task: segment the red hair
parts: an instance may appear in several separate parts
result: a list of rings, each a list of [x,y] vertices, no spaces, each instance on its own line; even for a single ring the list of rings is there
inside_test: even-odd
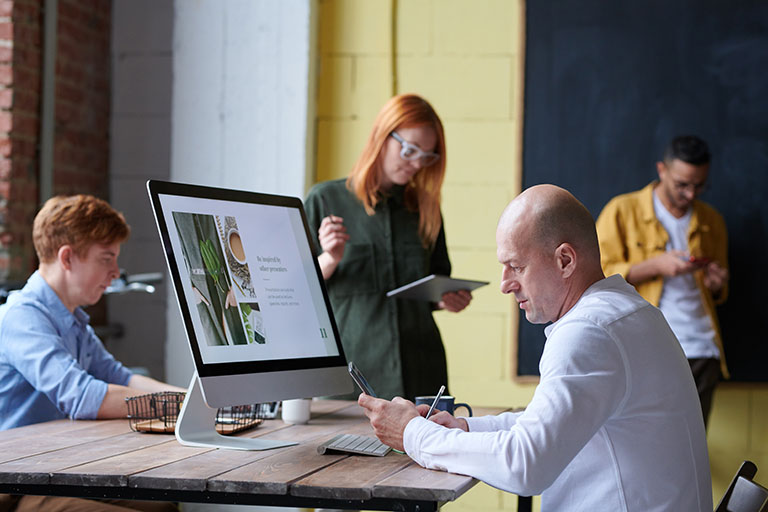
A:
[[[367,142],[361,154],[347,179],[346,186],[363,204],[368,215],[373,215],[375,206],[380,200],[379,189],[381,182],[381,168],[380,155],[384,144],[391,132],[403,126],[431,126],[437,135],[437,144],[435,150],[441,157],[430,166],[422,168],[405,187],[405,204],[408,209],[419,213],[419,234],[425,246],[431,246],[438,236],[441,226],[440,204],[441,200],[440,193],[445,174],[446,156],[444,132],[442,122],[433,108],[425,99],[413,94],[401,94],[390,99],[382,108],[376,118]]]
[[[35,217],[33,224],[33,243],[39,260],[43,263],[50,263],[54,261],[60,248],[65,245],[70,245],[79,257],[84,256],[88,249],[95,243],[107,245],[127,239],[130,233],[130,229],[122,214],[113,209],[107,202],[89,195],[75,195],[73,196],[56,196],[47,201]]]

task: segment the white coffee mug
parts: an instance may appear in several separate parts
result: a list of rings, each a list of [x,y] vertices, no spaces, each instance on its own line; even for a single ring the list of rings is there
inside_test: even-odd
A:
[[[284,400],[282,403],[282,419],[285,423],[294,424],[304,424],[308,422],[310,418],[311,399],[294,399],[290,400]]]

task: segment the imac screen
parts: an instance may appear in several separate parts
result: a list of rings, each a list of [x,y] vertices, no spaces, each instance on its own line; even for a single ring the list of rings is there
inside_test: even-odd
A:
[[[336,326],[310,239],[302,204],[297,198],[164,182],[150,181],[148,186],[156,218],[199,377],[259,372],[269,372],[346,365]]]

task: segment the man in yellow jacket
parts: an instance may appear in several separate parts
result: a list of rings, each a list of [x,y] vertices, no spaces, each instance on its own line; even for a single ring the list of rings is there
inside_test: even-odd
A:
[[[706,143],[696,136],[678,136],[667,145],[662,161],[657,162],[658,179],[640,190],[612,198],[598,217],[597,224],[602,266],[606,275],[621,274],[648,301],[660,308],[678,339],[689,362],[697,385],[705,424],[708,419],[713,393],[721,374],[728,378],[719,326],[714,306],[726,300],[728,291],[727,230],[723,218],[713,207],[697,199],[705,187],[709,171],[710,153]]]

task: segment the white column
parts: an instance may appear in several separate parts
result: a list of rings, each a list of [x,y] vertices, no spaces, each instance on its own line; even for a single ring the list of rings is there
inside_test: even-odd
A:
[[[170,169],[173,3],[169,0],[112,0],[112,91],[110,137],[110,203],[124,214],[132,229],[131,237],[123,244],[119,263],[129,274],[164,272],[166,267],[162,249],[151,211],[145,185],[147,179],[168,180]],[[119,360],[132,367],[146,367],[154,378],[164,378],[167,298],[165,291],[168,287],[166,282],[154,295],[139,293],[107,296],[110,324],[120,324],[124,329],[124,336],[105,339],[106,347]]]
[[[175,181],[303,197],[307,187],[308,170],[314,166],[308,147],[312,149],[315,89],[313,71],[315,40],[315,0],[199,0],[194,2],[176,0],[173,45],[173,66],[171,180]],[[166,367],[167,378],[174,383],[188,383],[192,370],[192,363],[175,297],[171,296],[168,302],[168,341]]]

